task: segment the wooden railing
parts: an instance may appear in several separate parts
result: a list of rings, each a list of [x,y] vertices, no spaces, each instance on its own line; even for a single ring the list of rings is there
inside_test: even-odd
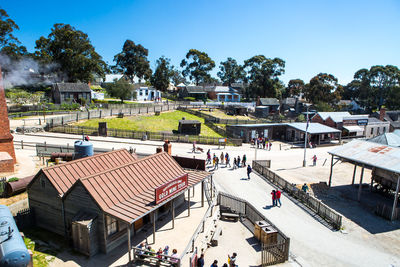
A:
[[[342,216],[338,213],[321,202],[321,201],[299,189],[293,184],[287,181],[268,168],[269,167],[264,166],[257,161],[253,161],[252,167],[254,171],[258,172],[262,176],[282,190],[288,193],[296,199],[303,203],[310,209],[331,225],[336,229],[340,229],[342,225]]]

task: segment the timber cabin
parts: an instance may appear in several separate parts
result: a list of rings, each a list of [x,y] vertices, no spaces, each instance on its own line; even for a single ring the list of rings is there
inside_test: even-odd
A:
[[[121,149],[80,159],[41,169],[32,180],[27,189],[30,206],[35,212],[35,219],[36,225],[72,240],[75,249],[86,255],[91,256],[99,252],[107,253],[128,240],[129,246],[131,239],[127,236],[134,236],[145,224],[156,221],[158,217],[185,202],[184,192],[210,176],[209,172],[184,170],[167,152],[161,152],[138,160],[136,156],[131,154],[125,149]],[[162,198],[157,195],[157,190],[168,184],[177,184],[178,179],[184,180],[185,184],[172,194]]]

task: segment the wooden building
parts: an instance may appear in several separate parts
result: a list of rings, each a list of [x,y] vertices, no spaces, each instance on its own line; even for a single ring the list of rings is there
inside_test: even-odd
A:
[[[179,134],[198,135],[200,134],[201,130],[201,122],[196,120],[179,120],[178,130]]]
[[[35,221],[38,226],[61,235],[68,239],[72,240],[75,249],[84,254],[90,256],[99,252],[108,253],[122,243],[128,241],[130,247],[130,238],[147,223],[156,221],[160,213],[171,211],[174,207],[184,203],[184,197],[183,193],[210,176],[209,172],[184,170],[168,153],[163,152],[152,155],[139,160],[125,149],[121,149],[76,160],[70,162],[41,169],[36,175],[28,186],[28,195],[30,206],[35,212]],[[168,185],[175,186],[170,194],[157,194],[157,190],[161,190]]]
[[[60,104],[66,102],[74,102],[81,103],[83,99],[87,103],[91,103],[91,90],[88,84],[82,83],[55,83],[52,87],[52,91],[51,91],[53,102],[56,104]]]

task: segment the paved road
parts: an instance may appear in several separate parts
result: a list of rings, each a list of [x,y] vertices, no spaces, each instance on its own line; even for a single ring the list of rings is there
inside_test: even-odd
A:
[[[255,173],[251,174],[251,179],[247,181],[247,176],[245,168],[237,170],[233,170],[226,168],[219,168],[214,175],[217,186],[220,190],[225,191],[245,199],[251,203],[257,208],[282,231],[291,238],[291,255],[303,266],[392,266],[399,266],[400,262],[399,256],[389,254],[384,251],[377,245],[367,240],[359,240],[351,234],[343,234],[340,232],[335,232],[328,229],[284,196],[282,198],[282,207],[265,208],[271,204],[270,192],[273,188]]]
[[[282,197],[283,207],[266,209],[266,205],[271,205],[270,194],[272,187],[253,172],[251,180],[246,180],[247,175],[245,168],[233,171],[226,168],[221,168],[214,173],[215,180],[220,189],[245,199],[254,205],[286,234],[291,238],[291,253],[301,266],[392,266],[400,266],[399,254],[385,251],[374,236],[359,227],[355,231],[353,227],[347,235],[340,232],[334,232],[324,226],[284,196]],[[138,140],[104,137],[93,137],[91,140],[95,147],[112,148],[124,148],[135,147],[138,153],[153,154],[158,146],[162,145],[162,142],[147,141],[143,142]],[[16,135],[14,140],[28,142],[46,142],[50,144],[72,144],[79,136],[60,134],[52,134],[44,133],[48,136],[32,135]],[[287,162],[279,162],[289,168],[301,164],[302,160],[301,156],[302,152],[298,150],[292,152],[279,151],[279,145],[274,144],[272,151],[258,151],[258,159],[270,158],[274,155],[284,160],[287,152],[288,156]],[[191,144],[182,144],[172,143],[172,154],[191,157],[205,158],[205,153],[199,154],[191,154]],[[249,163],[254,158],[254,150],[248,144],[241,147],[232,147],[226,148],[232,157],[246,153]],[[212,153],[220,154],[222,150],[214,146],[199,145],[206,150],[210,148]],[[314,153],[326,153],[329,148],[323,148],[312,151]],[[295,160],[289,157],[290,152],[296,154]],[[299,173],[305,168],[297,168]],[[394,251],[400,251],[396,247]]]

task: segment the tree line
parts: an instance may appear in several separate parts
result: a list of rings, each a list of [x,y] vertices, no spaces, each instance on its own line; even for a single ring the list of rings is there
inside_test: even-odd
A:
[[[369,69],[361,69],[354,74],[354,79],[346,85],[340,85],[334,75],[326,73],[319,73],[307,83],[300,79],[289,80],[287,86],[279,79],[285,72],[285,60],[278,58],[268,58],[263,55],[257,55],[248,59],[241,65],[233,58],[229,57],[219,65],[218,78],[212,77],[210,73],[217,66],[206,52],[190,49],[180,64],[180,69],[172,65],[170,59],[163,56],[156,60],[155,71],[151,70],[148,58],[149,50],[131,40],[126,40],[120,52],[114,56],[114,65],[107,65],[91,43],[87,34],[68,24],[56,23],[47,37],[42,36],[36,41],[35,52],[31,54],[12,33],[20,28],[8,15],[5,10],[0,9],[0,56],[6,56],[12,60],[17,61],[27,58],[31,58],[39,62],[39,73],[43,75],[49,74],[54,75],[62,81],[73,82],[91,82],[96,74],[102,77],[107,73],[123,73],[132,83],[135,76],[141,81],[146,81],[159,90],[166,91],[171,81],[175,85],[189,81],[197,85],[214,84],[221,83],[229,86],[236,82],[244,84],[244,94],[246,99],[253,99],[259,96],[277,98],[294,97],[302,95],[310,102],[321,107],[330,106],[342,99],[354,100],[362,107],[369,111],[385,106],[391,109],[400,109],[400,69],[396,66],[373,66]],[[7,64],[2,64],[3,71],[7,74]]]

